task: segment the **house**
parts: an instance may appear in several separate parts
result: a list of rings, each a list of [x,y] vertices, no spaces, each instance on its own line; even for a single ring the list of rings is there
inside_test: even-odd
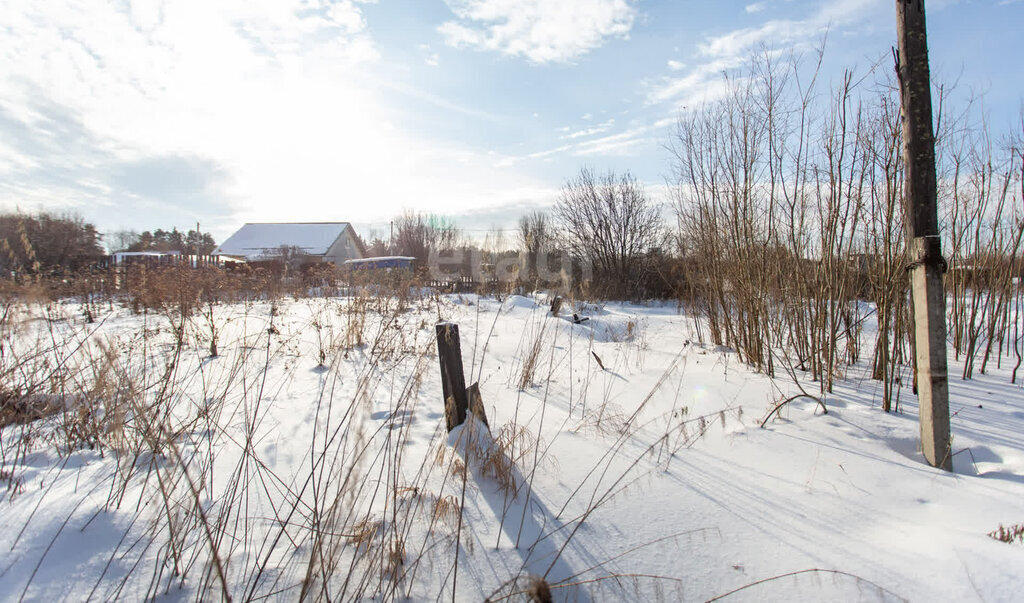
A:
[[[269,261],[293,258],[297,255],[303,256],[304,263],[317,262],[330,262],[340,266],[345,260],[362,258],[364,254],[362,247],[351,225],[346,222],[317,222],[313,223],[247,223],[215,249],[213,254],[253,262]]]

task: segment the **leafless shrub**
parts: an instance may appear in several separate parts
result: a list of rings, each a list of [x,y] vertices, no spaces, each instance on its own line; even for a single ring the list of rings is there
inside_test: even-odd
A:
[[[639,285],[651,269],[646,260],[650,251],[661,249],[665,242],[659,206],[648,198],[642,186],[630,172],[596,175],[591,169],[585,168],[563,186],[553,213],[560,224],[569,252],[592,265],[596,282],[601,283],[601,294],[630,299],[639,291]]]
[[[821,93],[817,80],[817,64],[809,65],[766,51],[755,57],[744,71],[727,77],[725,96],[683,113],[671,144],[678,182],[675,192],[679,250],[687,260],[692,306],[705,318],[710,342],[737,349],[744,361],[771,376],[780,370],[796,379],[818,381],[821,393],[831,392],[834,380],[861,359],[861,327],[872,311],[878,324],[871,360],[871,375],[883,382],[883,409],[893,410],[906,364],[910,361],[907,262],[902,214],[904,174],[899,104],[893,78],[880,71],[857,77],[848,71],[828,96]],[[937,157],[939,164],[939,200],[949,247],[949,326],[955,353],[964,359],[964,378],[970,378],[977,357],[984,372],[990,360],[1017,354],[1019,253],[1024,236],[1024,216],[1015,187],[1024,166],[1016,137],[997,151],[985,123],[976,123],[972,106],[959,115],[950,106],[950,89],[940,87]]]
[[[820,118],[810,99],[815,97],[816,68],[807,76],[798,60],[780,61],[767,51],[753,60],[746,74],[727,81],[729,92],[724,98],[681,116],[673,145],[679,181],[675,206],[683,236],[697,271],[698,307],[707,318],[712,342],[737,349],[747,363],[773,376],[780,361],[810,374],[828,392],[843,363],[855,360],[858,355],[853,274],[849,260],[859,248],[868,166],[865,144],[865,111],[856,98],[852,74],[846,73]]]

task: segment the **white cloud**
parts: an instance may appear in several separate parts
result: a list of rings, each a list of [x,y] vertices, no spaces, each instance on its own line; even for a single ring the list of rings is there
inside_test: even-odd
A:
[[[656,143],[657,137],[649,135],[654,131],[654,126],[642,126],[627,130],[623,132],[582,142],[573,149],[573,154],[577,156],[606,155],[626,155],[636,149]]]
[[[678,71],[683,69],[686,67],[685,63],[681,62],[677,60],[668,60],[667,63],[668,68],[673,71]]]
[[[648,94],[648,103],[658,103],[672,101],[679,105],[683,106],[715,99],[723,93],[725,88],[721,73],[734,69],[742,64],[743,59],[739,57],[727,57],[701,63],[683,76],[677,77],[663,78]]]
[[[766,8],[767,2],[754,2],[756,3],[749,4],[745,6],[745,10],[748,14],[760,12]]]
[[[572,140],[580,138],[583,138],[606,132],[611,129],[615,122],[614,118],[606,121],[593,127],[586,128],[573,132],[569,132],[569,129],[564,130],[569,133],[562,134],[559,139],[568,140]]]
[[[493,51],[512,56],[521,56],[535,63],[568,62],[604,44],[608,38],[627,38],[637,13],[629,0],[445,0],[457,19],[446,22],[438,28],[447,44],[454,47]]]
[[[717,59],[740,56],[749,52],[760,45],[778,47],[807,45],[816,41],[829,30],[848,26],[867,17],[873,11],[877,11],[886,5],[880,0],[845,0],[841,2],[823,2],[815,12],[803,19],[775,19],[769,20],[756,27],[743,28],[710,38],[700,45],[700,52],[705,56]]]
[[[675,117],[658,119],[642,125],[633,125],[618,133],[592,138],[590,137],[610,131],[615,121],[611,119],[595,127],[577,131],[560,137],[565,143],[555,147],[518,156],[503,157],[495,164],[502,167],[507,167],[531,160],[540,160],[551,161],[555,156],[568,155],[579,157],[596,156],[628,156],[657,144],[663,139],[665,129],[677,122]],[[569,127],[558,128],[558,132],[571,132]]]
[[[409,205],[455,212],[511,196],[540,194],[543,186],[521,174],[494,169],[492,160],[454,144],[425,140],[397,128],[403,117],[383,101],[391,91],[375,71],[378,53],[358,3],[345,0],[323,8],[309,0],[135,1],[129,6],[100,0],[70,0],[65,3],[23,3],[8,12],[0,34],[0,110],[0,207],[107,208],[110,215],[142,222],[147,207],[159,207],[166,199],[119,188],[114,176],[133,166],[151,166],[165,160],[182,167],[201,166],[209,179],[192,187],[218,203],[218,208],[203,207],[199,200],[177,212],[183,227],[200,218],[221,223],[222,236],[243,220],[378,220]],[[38,147],[52,138],[67,148],[44,152]],[[148,223],[149,229],[176,224]],[[56,124],[66,124],[65,131],[52,131]]]
[[[418,47],[424,57],[424,63],[429,66],[434,67],[438,67],[440,63],[440,57],[439,53],[433,51],[430,45],[426,44],[422,44]]]
[[[843,2],[819,2],[816,10],[804,19],[770,19],[756,26],[741,28],[708,38],[698,45],[698,57],[702,60],[681,76],[661,78],[648,93],[648,102],[655,103],[673,101],[678,105],[685,105],[715,98],[725,91],[721,73],[736,69],[746,63],[752,53],[759,47],[805,49],[816,45],[827,32],[860,22],[888,6],[880,0],[847,0]],[[765,3],[760,2],[746,6],[747,13],[758,13]]]
[[[702,55],[713,58],[734,57],[744,54],[759,44],[770,42],[777,46],[785,46],[790,44],[798,38],[805,38],[808,33],[807,29],[798,27],[799,23],[783,20],[771,20],[757,27],[747,28],[732,31],[726,34],[710,38],[700,45],[700,51]],[[813,29],[813,35],[818,35],[818,29]]]

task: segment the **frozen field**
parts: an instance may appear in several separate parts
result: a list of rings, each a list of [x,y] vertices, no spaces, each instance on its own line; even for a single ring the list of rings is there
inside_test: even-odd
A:
[[[795,399],[762,429],[760,423],[774,405],[798,391],[787,376],[773,380],[747,369],[731,351],[700,344],[694,320],[673,305],[582,305],[584,323],[550,315],[544,299],[444,296],[403,302],[377,298],[319,298],[216,306],[183,319],[173,311],[140,315],[114,306],[87,325],[77,305],[20,306],[7,318],[2,348],[5,383],[46,411],[46,419],[3,427],[0,493],[0,597],[6,600],[215,599],[522,600],[528,598],[580,601],[829,600],[1019,600],[1024,590],[1024,545],[998,542],[987,533],[1024,521],[1024,390],[1010,383],[1008,363],[968,382],[957,379],[961,365],[950,358],[954,474],[930,468],[917,450],[917,399],[905,385],[897,414],[880,411],[881,386],[856,365],[825,399],[828,415],[810,398]],[[468,384],[478,380],[491,430],[474,421],[445,434],[434,324],[441,318],[459,323]],[[209,357],[214,336],[220,355]]]

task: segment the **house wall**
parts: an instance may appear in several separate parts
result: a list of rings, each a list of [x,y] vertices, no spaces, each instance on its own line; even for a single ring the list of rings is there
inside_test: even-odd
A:
[[[356,243],[352,234],[351,227],[347,227],[339,238],[328,250],[324,257],[324,261],[330,261],[340,266],[345,260],[352,259],[361,259],[362,255],[359,251]]]

